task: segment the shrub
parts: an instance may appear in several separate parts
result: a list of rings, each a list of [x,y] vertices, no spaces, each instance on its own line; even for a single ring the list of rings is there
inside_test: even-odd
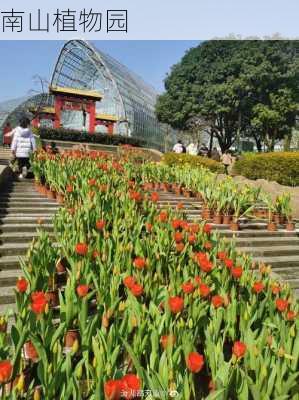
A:
[[[134,137],[129,137],[118,135],[110,135],[98,133],[98,132],[91,134],[87,132],[62,128],[57,129],[51,128],[41,127],[36,130],[36,133],[39,134],[41,139],[50,140],[56,140],[77,142],[102,144],[109,145],[120,145],[127,144],[138,147],[144,146],[145,142],[141,139]]]
[[[183,165],[188,164],[193,167],[197,167],[202,166],[216,173],[222,173],[224,172],[224,168],[222,164],[221,163],[208,158],[186,154],[166,153],[163,158],[163,160],[166,164],[171,166],[178,165]]]
[[[243,156],[234,164],[233,172],[236,174],[242,175],[250,179],[265,179],[271,181],[275,181],[282,185],[293,186],[299,186],[299,152],[272,152],[274,153],[248,154]]]

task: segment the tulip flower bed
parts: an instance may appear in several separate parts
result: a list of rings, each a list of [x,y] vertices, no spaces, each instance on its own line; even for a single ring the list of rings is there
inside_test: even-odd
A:
[[[158,178],[162,182],[176,177],[173,169],[147,164],[137,165],[125,159],[115,160],[97,152],[85,153],[77,151],[55,156],[42,152],[35,156],[33,168],[38,181],[37,188],[41,191],[41,183],[49,185],[51,190],[60,194],[64,205],[55,217],[55,241],[43,232],[31,246],[22,267],[24,275],[16,284],[17,315],[9,337],[1,332],[0,377],[3,399],[131,399],[144,398],[170,399],[298,399],[299,326],[297,317],[298,307],[289,287],[273,280],[269,274],[269,267],[262,265],[254,273],[251,258],[238,253],[233,245],[219,238],[209,224],[187,223],[183,208],[174,212],[156,209],[159,193],[149,190],[149,175],[168,173]]]

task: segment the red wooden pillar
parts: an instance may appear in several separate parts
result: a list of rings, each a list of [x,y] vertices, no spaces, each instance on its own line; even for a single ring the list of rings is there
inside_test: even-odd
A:
[[[31,122],[32,126],[37,128],[38,126],[39,128],[39,121],[40,123],[39,118],[39,116],[36,116]]]
[[[108,130],[108,134],[111,135],[113,135],[114,125],[114,123],[113,122],[109,122],[107,125]]]
[[[61,112],[63,104],[63,101],[61,97],[57,96],[55,96],[54,106],[55,110],[55,117],[54,124],[54,128],[60,128],[61,124]]]
[[[94,101],[89,104],[89,133],[93,133],[95,132],[96,120],[96,106]]]

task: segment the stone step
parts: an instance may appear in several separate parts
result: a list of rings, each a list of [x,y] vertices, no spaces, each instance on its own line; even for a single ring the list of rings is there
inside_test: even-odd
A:
[[[20,269],[11,269],[9,270],[4,270],[0,271],[0,295],[1,297],[2,288],[11,286],[15,286],[17,281],[18,277],[22,276],[22,270]]]
[[[12,214],[14,215],[9,214],[5,215],[6,216],[1,217],[1,222],[3,225],[14,224],[26,224],[31,223],[35,224],[40,222],[38,221],[42,220],[44,224],[45,223],[52,223],[54,214],[50,213],[52,214]]]
[[[257,238],[255,237],[251,237],[245,238],[239,237],[235,239],[235,242],[238,248],[248,247],[252,247],[254,246],[259,247],[272,246],[277,247],[275,246],[287,245],[298,246],[299,249],[299,237],[293,236],[295,237],[274,237],[270,236],[268,237],[261,237]]]
[[[281,268],[297,266],[299,265],[299,256],[297,255],[287,255],[289,256],[283,255],[285,256],[256,256],[252,259],[258,262],[262,262],[266,264],[267,265],[271,265],[274,271],[277,268]]]
[[[56,207],[50,207],[52,208],[47,207],[43,207],[39,208],[35,207],[18,207],[0,208],[0,217],[8,214],[18,215],[20,216],[26,214],[41,214],[45,213],[45,211],[54,213],[59,210],[59,206],[58,208],[56,204]]]
[[[0,257],[0,270],[14,270],[20,268],[20,261],[21,257],[20,256],[12,255],[6,255],[8,256],[4,256]]]
[[[27,208],[31,206],[35,208],[45,208],[43,209],[50,208],[57,208],[58,204],[57,203],[52,201],[38,200],[33,200],[21,201],[11,200],[7,202],[3,202],[0,198],[0,210],[4,209],[7,210],[13,209],[17,208],[20,209],[25,206]]]
[[[243,252],[254,255],[255,256],[274,256],[295,255],[299,255],[299,246],[291,246],[285,245],[287,246],[283,246],[255,247],[242,247],[239,249]]]
[[[284,230],[279,230],[274,232],[270,232],[267,230],[251,230],[249,229],[237,231],[235,232],[228,229],[223,229],[218,232],[221,237],[224,236],[234,238],[232,237],[243,238],[255,238],[286,237],[299,237],[297,232],[288,231]]]
[[[8,243],[26,243],[31,242],[34,238],[38,238],[40,233],[36,232],[9,232],[11,233],[7,233],[0,235],[0,245],[2,245]],[[53,234],[51,231],[50,235],[52,236]]]
[[[7,243],[0,246],[0,258],[1,256],[14,255],[24,255],[27,253],[28,247],[28,243]]]
[[[5,305],[4,309],[10,308],[15,302],[15,284],[11,286],[1,287],[0,294],[0,303],[1,305]]]
[[[290,286],[291,288],[295,289],[299,289],[299,278],[295,278],[297,279],[291,278],[293,279],[288,279],[284,281],[287,282]]]
[[[22,224],[8,224],[0,225],[0,234],[6,233],[21,232],[35,232],[39,229],[41,229],[47,231],[52,231],[53,229],[53,224],[45,223],[41,224],[33,223],[28,223],[26,222]]]

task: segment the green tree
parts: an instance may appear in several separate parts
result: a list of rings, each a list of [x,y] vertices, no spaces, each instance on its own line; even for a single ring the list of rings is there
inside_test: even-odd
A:
[[[172,68],[165,81],[165,93],[158,98],[156,109],[156,113],[159,120],[179,129],[187,129],[187,124],[190,118],[200,118],[206,121],[209,127],[209,133],[217,138],[222,151],[228,149],[242,136],[247,136],[254,138],[259,149],[265,141],[269,148],[273,147],[276,141],[289,132],[294,125],[298,99],[299,68],[296,53],[296,44],[291,41],[209,41],[189,50],[179,63]]]

